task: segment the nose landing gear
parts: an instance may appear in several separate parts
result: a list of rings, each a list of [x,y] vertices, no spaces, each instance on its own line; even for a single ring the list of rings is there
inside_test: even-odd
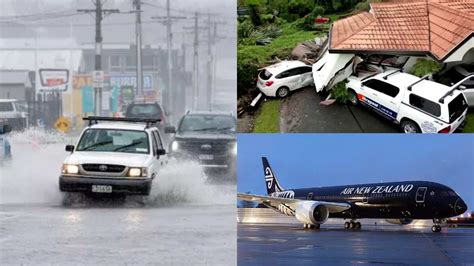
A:
[[[431,228],[432,232],[438,233],[436,232],[441,232],[442,226],[441,228],[441,224],[446,222],[446,220],[444,219],[433,219],[433,223],[434,223],[432,227]]]
[[[356,222],[353,220],[349,221],[351,222],[345,222],[344,227],[346,229],[360,230],[361,228],[361,224],[360,222]]]
[[[441,232],[441,226],[436,224],[434,225],[433,225],[431,229],[433,233],[434,232]]]
[[[304,224],[304,228],[307,229],[320,229],[320,224],[312,225],[314,224]]]

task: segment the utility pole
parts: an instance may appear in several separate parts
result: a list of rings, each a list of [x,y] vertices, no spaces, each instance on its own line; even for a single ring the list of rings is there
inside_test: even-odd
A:
[[[103,41],[101,23],[103,19],[103,15],[114,13],[118,13],[121,12],[117,9],[103,9],[103,5],[101,0],[95,0],[95,9],[78,9],[77,12],[90,13],[95,13],[95,22],[96,20],[95,27],[96,25],[95,34],[95,71],[102,71],[101,55],[102,47],[102,39]],[[102,87],[94,87],[94,115],[100,115],[102,108],[101,109],[102,93]]]
[[[198,90],[199,89],[198,82],[198,58],[199,40],[199,36],[198,17],[198,13],[196,12],[194,20],[194,40],[193,47],[194,51],[193,58],[193,93],[192,92],[193,98],[193,110],[197,110],[198,98],[199,95]]]
[[[167,31],[167,56],[168,78],[168,99],[169,103],[168,104],[168,111],[174,113],[173,108],[174,108],[173,103],[174,98],[173,96],[174,90],[172,87],[172,71],[171,52],[172,46],[171,44],[172,40],[171,27],[170,6],[170,0],[167,0],[167,21],[166,25]]]
[[[137,64],[136,68],[137,90],[138,94],[142,97],[144,96],[143,87],[142,61],[142,45],[141,24],[141,1],[139,0],[134,0],[135,11],[136,15],[136,49],[136,64]]]
[[[216,83],[216,59],[217,61],[216,52],[217,32],[217,23],[214,23],[213,45],[212,54],[212,59],[213,57],[212,64],[212,76],[211,89],[212,87],[211,94],[211,107],[213,108],[215,103]]]
[[[207,46],[208,50],[207,71],[207,81],[206,100],[207,109],[208,107],[210,111],[212,109],[211,101],[212,97],[212,68],[213,58],[212,53],[213,39],[213,35],[211,29],[212,24],[211,21],[211,15],[209,12],[208,17],[208,48]]]
[[[175,99],[174,98],[175,90],[173,87],[172,70],[173,72],[172,63],[172,35],[171,28],[173,20],[186,19],[188,18],[184,16],[171,16],[170,0],[167,0],[166,12],[166,16],[153,16],[152,19],[165,20],[165,23],[167,32],[166,36],[167,46],[167,55],[168,85],[168,100],[167,110],[174,113],[174,103]]]

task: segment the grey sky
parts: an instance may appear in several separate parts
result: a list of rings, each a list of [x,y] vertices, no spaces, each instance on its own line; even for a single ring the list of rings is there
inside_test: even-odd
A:
[[[84,14],[75,14],[77,9],[90,9],[94,8],[92,0],[0,0],[0,38],[25,38],[37,36],[39,38],[55,37],[64,38],[72,36],[80,43],[94,43],[94,19],[92,15]],[[223,39],[219,40],[216,48],[218,60],[217,65],[218,77],[225,79],[235,79],[236,49],[228,49],[228,47],[236,47],[236,1],[210,0],[203,1],[197,0],[171,0],[172,16],[185,16],[189,18],[175,23],[172,28],[173,36],[173,44],[175,48],[181,48],[181,43],[185,42],[187,51],[191,53],[194,34],[190,29],[183,29],[183,27],[192,27],[194,23],[192,19],[194,12],[212,12],[212,20],[219,21],[218,33]],[[151,16],[166,16],[166,0],[142,0],[143,43],[166,46],[166,27],[162,24],[153,22]],[[103,24],[104,43],[135,43],[135,14],[113,14],[104,19]],[[133,0],[104,0],[106,8],[116,8],[123,12],[132,10]],[[207,32],[203,30],[200,37],[200,49],[201,57],[203,64],[207,59],[205,53],[207,49],[206,39]],[[205,26],[207,22],[207,16],[203,15],[200,19],[199,26]]]

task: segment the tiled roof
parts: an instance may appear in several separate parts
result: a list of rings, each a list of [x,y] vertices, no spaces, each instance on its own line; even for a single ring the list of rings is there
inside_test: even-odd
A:
[[[474,32],[474,0],[439,0],[417,1],[410,2],[398,0],[390,2],[378,3],[371,3],[371,12],[363,12],[334,22],[331,32],[330,47],[331,51],[359,51],[417,53],[430,53],[439,60],[443,58],[453,49],[461,43]]]

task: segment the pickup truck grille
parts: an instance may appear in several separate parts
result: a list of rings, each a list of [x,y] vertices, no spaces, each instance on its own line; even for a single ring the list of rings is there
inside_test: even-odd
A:
[[[232,147],[227,143],[211,143],[213,142],[189,143],[183,142],[181,145],[183,150],[185,150],[192,153],[209,154],[222,155],[226,153]]]
[[[86,171],[90,172],[94,172],[113,173],[120,173],[124,171],[125,167],[126,166],[121,165],[101,164],[82,164],[82,168]]]

